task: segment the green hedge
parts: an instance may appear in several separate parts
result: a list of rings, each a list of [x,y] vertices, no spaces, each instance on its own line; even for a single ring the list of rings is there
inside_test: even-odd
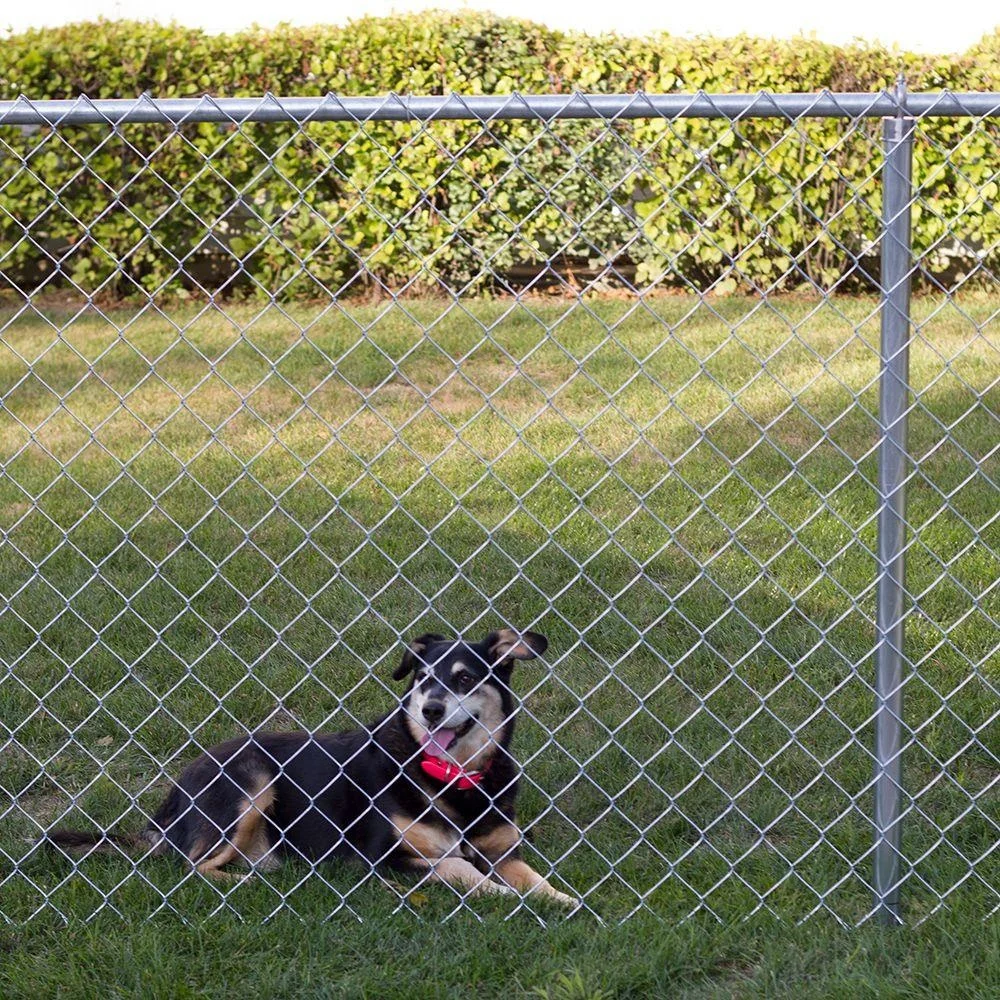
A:
[[[641,287],[655,283],[724,291],[751,286],[857,287],[877,256],[879,122],[797,121],[579,123],[497,123],[486,130],[466,122],[406,123],[279,125],[68,127],[56,131],[0,128],[0,268],[10,284],[35,287],[47,254],[59,261],[57,270],[88,291],[183,290],[189,272],[209,291],[251,288],[277,295],[359,290],[371,286],[464,289],[532,276],[554,262],[562,273],[592,275],[611,265]],[[1000,33],[961,56],[916,56],[865,45],[838,47],[815,41],[592,37],[477,13],[361,19],[344,28],[289,28],[217,36],[179,27],[111,21],[29,32],[0,41],[0,99],[197,95],[229,96],[414,93],[605,92],[860,91],[881,90],[903,69],[913,90],[1000,90]],[[929,119],[920,125],[914,171],[922,189],[914,212],[916,249],[928,274],[964,274],[999,263],[998,123]]]

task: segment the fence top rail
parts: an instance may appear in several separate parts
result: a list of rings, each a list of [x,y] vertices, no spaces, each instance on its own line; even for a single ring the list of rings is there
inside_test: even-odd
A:
[[[684,118],[746,119],[751,118],[776,118],[979,117],[1000,117],[1000,92],[963,93],[955,92],[910,93],[898,90],[875,93],[819,93],[669,94],[522,94],[479,96],[409,96],[392,93],[375,97],[346,97],[330,94],[315,97],[281,98],[269,93],[255,98],[203,97],[158,99],[148,95],[127,99],[32,100],[24,95],[13,101],[0,101],[0,125],[19,126],[150,123],[337,122],[463,120],[483,121],[509,120]]]

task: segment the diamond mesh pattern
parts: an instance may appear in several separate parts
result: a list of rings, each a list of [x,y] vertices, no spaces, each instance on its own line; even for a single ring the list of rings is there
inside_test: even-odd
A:
[[[215,742],[262,727],[342,729],[371,721],[399,698],[389,678],[406,638],[427,630],[476,636],[502,624],[547,634],[548,657],[515,672],[526,853],[532,865],[604,920],[648,910],[674,921],[702,911],[729,921],[764,911],[799,921],[822,911],[849,925],[873,916],[872,886],[879,416],[879,280],[883,162],[878,115],[893,114],[892,95],[676,96],[668,114],[644,95],[610,98],[562,97],[377,102],[184,101],[16,103],[0,106],[0,589],[0,906],[4,919],[116,913],[373,914],[389,903],[443,918],[467,909],[553,913],[532,896],[483,899],[358,867],[297,862],[222,886],[156,859],[52,859],[35,844],[54,825],[139,828],[182,765]],[[996,101],[977,118],[951,118],[964,95],[918,95],[906,548],[901,883],[908,920],[960,904],[985,917],[1000,908],[1000,726],[997,282],[1000,277]]]

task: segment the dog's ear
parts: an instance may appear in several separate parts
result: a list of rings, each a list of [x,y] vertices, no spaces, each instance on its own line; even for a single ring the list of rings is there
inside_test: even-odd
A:
[[[394,680],[401,680],[416,667],[420,661],[419,657],[431,643],[445,640],[441,634],[427,633],[416,638],[410,642],[404,654],[401,662],[392,675]]]
[[[495,665],[508,660],[530,660],[542,654],[547,650],[548,640],[543,635],[531,632],[518,633],[508,627],[489,634],[485,642],[488,649],[491,663]]]

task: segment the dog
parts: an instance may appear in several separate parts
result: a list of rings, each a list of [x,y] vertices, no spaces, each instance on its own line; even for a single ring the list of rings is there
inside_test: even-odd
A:
[[[370,726],[333,734],[259,732],[214,746],[187,766],[143,832],[136,835],[53,830],[46,839],[70,852],[99,850],[181,855],[206,877],[233,878],[224,865],[243,865],[252,870],[271,870],[289,855],[314,863],[349,857],[373,867],[413,872],[447,884],[462,894],[534,894],[574,908],[579,901],[558,890],[523,860],[516,811],[518,768],[510,750],[516,708],[509,681],[515,664],[544,654],[549,642],[541,634],[500,629],[476,643],[426,633],[410,643],[392,677],[410,680],[398,706]]]

